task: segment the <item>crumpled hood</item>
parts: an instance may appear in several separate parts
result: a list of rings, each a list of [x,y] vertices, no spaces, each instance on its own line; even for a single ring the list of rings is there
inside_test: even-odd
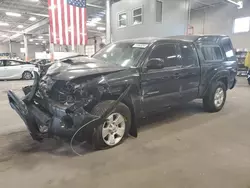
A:
[[[111,73],[127,69],[118,65],[107,63],[91,58],[86,58],[86,61],[84,58],[84,62],[71,62],[73,63],[65,62],[58,62],[53,65],[48,69],[47,74],[48,75],[52,77],[56,80],[64,80],[66,81],[74,79],[81,77],[93,75],[97,75]]]

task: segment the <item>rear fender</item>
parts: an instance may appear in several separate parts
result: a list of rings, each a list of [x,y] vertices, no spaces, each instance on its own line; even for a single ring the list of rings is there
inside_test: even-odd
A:
[[[226,80],[226,86],[228,89],[229,85],[228,87],[228,82],[230,77],[229,72],[227,70],[224,70],[217,72],[207,83],[203,92],[202,91],[202,96],[206,96],[207,93],[210,87],[213,83],[223,79]]]

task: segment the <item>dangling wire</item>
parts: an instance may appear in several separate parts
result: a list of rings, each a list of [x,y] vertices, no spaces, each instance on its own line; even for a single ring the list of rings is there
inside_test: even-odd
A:
[[[94,119],[80,127],[75,133],[72,137],[70,142],[70,146],[73,152],[79,156],[83,156],[77,152],[73,147],[73,142],[75,137],[83,128],[92,123],[100,119],[100,117],[99,117],[95,119]]]

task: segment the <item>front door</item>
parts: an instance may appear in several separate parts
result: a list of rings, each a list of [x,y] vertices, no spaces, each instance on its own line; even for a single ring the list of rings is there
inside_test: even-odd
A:
[[[20,62],[13,60],[6,60],[5,69],[6,70],[5,77],[6,79],[10,79],[15,78],[13,79],[18,79],[22,77],[22,67]]]
[[[180,78],[182,70],[181,63],[180,59],[177,54],[177,49],[175,44],[159,44],[154,47],[148,58],[148,60],[143,67],[147,67],[147,62],[153,59],[161,59],[164,63],[162,68],[156,69],[145,68],[145,69],[141,75],[141,79],[142,99],[143,107],[145,112],[158,111],[160,108],[169,106],[179,102],[180,97],[180,93],[179,93],[181,85]]]
[[[0,60],[0,79],[4,79],[5,77],[5,73],[6,73],[4,65],[4,60]]]

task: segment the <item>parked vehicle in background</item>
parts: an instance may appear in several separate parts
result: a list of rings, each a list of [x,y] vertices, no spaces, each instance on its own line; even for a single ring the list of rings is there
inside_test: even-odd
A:
[[[0,59],[0,80],[7,79],[5,80],[14,79],[20,79],[29,80],[33,78],[34,77],[33,72],[34,71],[38,71],[38,68],[34,67],[36,66],[31,64],[30,63],[16,60],[8,59]]]
[[[69,139],[74,138],[79,141],[85,140],[92,144],[98,149],[110,148],[120,144],[128,135],[137,136],[137,128],[136,119],[153,112],[160,111],[166,107],[182,104],[198,98],[203,99],[204,109],[209,112],[219,112],[225,104],[227,91],[234,88],[236,83],[237,61],[230,38],[226,36],[180,36],[169,38],[154,38],[127,40],[107,45],[91,58],[81,57],[73,57],[62,60],[54,64],[48,69],[47,73],[41,80],[35,79],[34,86],[24,87],[25,98],[22,102],[13,92],[9,91],[8,96],[11,106],[19,114],[26,124],[34,140],[41,140],[46,137],[65,137]]]

